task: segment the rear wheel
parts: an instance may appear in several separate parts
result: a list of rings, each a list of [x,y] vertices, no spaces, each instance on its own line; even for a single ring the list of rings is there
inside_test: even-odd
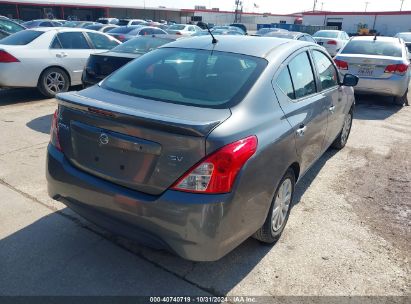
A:
[[[409,105],[408,98],[408,89],[403,96],[399,97],[395,97],[394,99],[394,103],[397,105],[402,106],[406,105],[407,106]]]
[[[40,77],[38,84],[38,88],[41,93],[45,96],[50,98],[54,97],[57,93],[66,92],[68,91],[70,83],[69,82],[69,78],[66,72],[62,69],[53,67],[48,69],[44,71]]]
[[[349,137],[352,125],[353,112],[351,109],[347,115],[346,115],[342,129],[340,133],[333,143],[332,143],[331,147],[339,150],[345,147]]]
[[[281,180],[277,189],[266,219],[264,225],[252,236],[262,242],[272,244],[278,241],[283,231],[288,219],[291,208],[294,193],[295,183],[295,176],[293,171],[289,169]]]

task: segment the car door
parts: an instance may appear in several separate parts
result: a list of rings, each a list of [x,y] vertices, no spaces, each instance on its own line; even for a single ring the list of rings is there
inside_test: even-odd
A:
[[[81,77],[85,64],[91,53],[98,51],[99,50],[93,49],[82,32],[78,31],[74,31],[72,32],[61,32],[56,35],[50,47],[50,52],[55,61],[58,65],[63,67],[70,73],[71,81],[71,85],[76,85],[81,84]]]
[[[318,93],[313,68],[310,57],[308,53],[308,48],[292,56],[284,62],[280,71],[277,75],[274,86],[280,105],[284,112],[286,117],[294,131],[297,153],[300,158],[300,162],[301,172],[305,172],[321,154],[323,150],[323,144],[327,127],[327,112],[323,95]]]
[[[317,49],[311,50],[312,60],[314,63],[315,70],[319,85],[319,89],[323,97],[326,107],[328,110],[328,116],[327,121],[328,121],[326,134],[324,142],[324,150],[330,146],[341,130],[344,119],[344,111],[347,103],[344,99],[344,96],[342,88],[339,83],[340,83],[339,74],[332,60],[323,52]]]

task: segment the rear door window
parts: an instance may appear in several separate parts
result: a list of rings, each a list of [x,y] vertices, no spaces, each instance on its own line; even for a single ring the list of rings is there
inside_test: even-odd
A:
[[[313,53],[313,58],[319,75],[321,86],[323,90],[337,86],[338,86],[339,81],[338,80],[338,74],[336,69],[333,64],[330,60],[326,55],[319,51],[314,50]]]
[[[120,44],[119,43],[113,39],[111,39],[108,37],[99,33],[87,32],[87,34],[89,37],[95,49],[106,49],[108,50],[113,48]]]
[[[44,32],[40,31],[26,30],[24,30],[11,35],[1,40],[1,44],[6,45],[26,45],[30,43],[43,34]]]
[[[151,35],[153,34],[153,30],[149,28],[144,28],[146,29],[142,29],[139,33],[140,36]]]
[[[286,95],[291,99],[295,99],[294,89],[293,86],[288,66],[282,70],[277,79],[277,84],[279,87],[283,92]]]
[[[297,99],[316,93],[316,86],[313,72],[309,58],[307,52],[301,53],[291,60],[288,66],[289,68],[295,92],[295,98]]]
[[[64,32],[57,34],[57,36],[59,41],[62,49],[90,49],[90,46],[82,32]]]

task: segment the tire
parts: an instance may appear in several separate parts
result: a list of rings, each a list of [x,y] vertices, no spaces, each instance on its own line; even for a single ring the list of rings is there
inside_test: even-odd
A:
[[[340,150],[344,148],[348,140],[351,131],[353,115],[353,111],[351,109],[347,115],[346,115],[342,129],[337,137],[332,144],[331,147],[335,149]]]
[[[41,75],[38,82],[38,88],[41,93],[45,96],[49,98],[53,98],[58,93],[67,92],[70,86],[70,82],[69,77],[65,71],[59,68],[53,67],[45,70]]]
[[[263,225],[253,236],[256,239],[264,243],[270,244],[274,244],[279,240],[288,220],[294,195],[295,183],[295,175],[292,169],[288,169],[288,170],[281,180],[278,187],[276,191],[272,202],[266,219]],[[290,189],[286,191],[289,195],[287,195],[287,201],[280,199],[285,197],[280,193],[286,189]],[[273,216],[278,215],[277,218],[281,212],[282,220],[281,224],[274,219]],[[281,200],[283,202],[281,205]]]
[[[408,98],[408,89],[403,96],[399,97],[394,97],[394,104],[402,107],[402,106],[406,105],[407,106],[409,105]]]

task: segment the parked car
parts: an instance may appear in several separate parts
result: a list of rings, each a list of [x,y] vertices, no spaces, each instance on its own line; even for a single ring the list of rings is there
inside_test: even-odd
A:
[[[165,35],[169,34],[165,31],[161,29],[156,27],[142,26],[127,26],[125,27],[119,27],[110,31],[106,33],[110,35],[111,35],[117,39],[122,42],[125,42],[138,36],[155,35]]]
[[[238,27],[232,26],[216,26],[214,27],[213,27],[212,31],[218,31],[216,30],[225,31],[237,31],[239,34],[244,35],[246,34],[243,30]]]
[[[63,28],[37,28],[35,29],[21,31],[0,40],[0,87],[37,87],[41,93],[48,97],[52,97],[57,93],[67,91],[70,86],[81,84],[81,75],[87,60],[91,54],[108,50],[121,43],[110,36],[105,34],[83,29]]]
[[[403,39],[407,47],[409,55],[408,57],[411,59],[411,32],[400,32],[402,33],[398,33],[394,36],[397,38]]]
[[[214,36],[221,35],[245,35],[237,31],[234,31],[219,29],[212,31],[212,33]],[[207,30],[203,30],[200,32],[196,32],[196,33],[192,35],[192,37],[199,36],[211,35],[210,34]]]
[[[89,26],[96,25],[101,25],[100,23],[89,21],[68,21],[63,24],[64,27],[77,28],[85,28]]]
[[[213,23],[207,23],[200,21],[197,24],[197,26],[203,30],[206,30],[208,26],[209,30],[210,29],[214,27],[216,25]]]
[[[217,44],[206,36],[193,39],[182,39],[163,46],[136,59],[115,72],[98,85],[79,92],[58,94],[58,106],[52,122],[51,137],[47,158],[47,175],[49,195],[65,204],[86,218],[103,227],[132,239],[167,248],[187,259],[201,261],[217,260],[253,235],[262,242],[273,243],[278,240],[286,224],[293,198],[295,185],[329,146],[341,149],[346,143],[350,132],[354,105],[353,85],[358,81],[358,77],[347,74],[341,81],[337,69],[327,52],[317,45],[299,41],[243,36],[221,36]]]
[[[118,27],[117,25],[111,24],[99,24],[95,25],[90,25],[83,27],[86,29],[93,30],[105,33],[113,29]]]
[[[316,32],[313,36],[313,37],[317,42],[321,46],[325,47],[331,56],[335,56],[339,51],[342,48],[346,45],[350,38],[349,37],[347,33],[343,31],[333,30],[321,30]]]
[[[352,38],[348,44],[336,55],[335,61],[341,73],[346,74],[348,73],[357,75],[360,79],[358,85],[354,91],[359,94],[376,94],[388,96],[393,96],[395,104],[401,105],[408,104],[407,94],[410,81],[408,51],[403,40],[390,37],[365,36]]]
[[[100,18],[95,21],[102,24],[112,24],[116,25],[119,21],[119,19],[115,18]]]
[[[240,23],[232,23],[234,24],[230,24],[230,26],[236,27],[240,29],[246,34],[247,34],[247,28],[244,24]]]
[[[20,31],[25,29],[25,27],[9,19],[4,17],[0,17],[0,39],[2,39],[12,34]]]
[[[54,20],[46,19],[41,19],[39,20],[35,20],[24,22],[22,25],[27,29],[39,27],[61,27],[63,24],[60,22]]]
[[[288,30],[277,28],[263,28],[259,29],[255,34],[252,35],[255,36],[263,36],[269,33],[274,32],[288,32]]]
[[[87,87],[96,84],[115,71],[132,60],[137,58],[148,52],[149,52],[165,44],[176,40],[180,36],[164,35],[158,36],[140,36],[130,40],[118,46],[107,52],[92,54],[89,58],[83,72],[82,81],[84,87]]]
[[[119,19],[117,25],[122,26],[131,26],[138,25],[146,23],[146,21],[141,19]]]
[[[202,30],[201,28],[195,25],[183,24],[172,24],[167,30],[168,33],[170,34],[187,36],[191,36],[196,33],[199,32],[203,31]]]
[[[304,33],[298,32],[294,32],[288,31],[286,32],[278,31],[276,32],[270,32],[264,35],[264,37],[274,37],[279,38],[296,40],[305,41],[309,42],[316,43],[316,41],[311,35]]]

